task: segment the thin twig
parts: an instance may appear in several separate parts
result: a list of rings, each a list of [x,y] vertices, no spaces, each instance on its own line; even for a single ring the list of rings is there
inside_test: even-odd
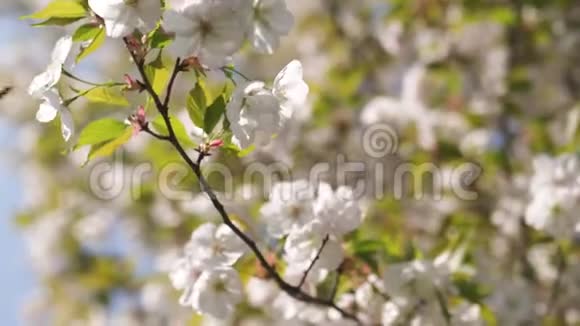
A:
[[[168,109],[169,102],[171,97],[171,95],[175,81],[178,75],[181,70],[181,62],[180,58],[177,58],[176,61],[170,80],[167,88],[165,100],[164,99],[163,105],[165,109]]]
[[[85,84],[88,85],[97,87],[116,86],[122,86],[126,84],[124,83],[114,82],[100,83],[96,83],[88,81],[76,76],[68,71],[64,69],[62,69],[62,73],[66,76],[72,79]]]
[[[330,301],[334,301],[336,297],[338,290],[339,285],[341,276],[342,276],[343,268],[342,263],[337,270],[336,273],[334,280],[334,283],[332,289],[330,293],[329,298]]]
[[[558,246],[557,251],[557,256],[558,260],[557,265],[557,277],[553,283],[548,304],[546,315],[548,315],[552,312],[556,305],[558,296],[560,289],[564,272],[567,266],[565,254],[560,246]]]
[[[169,141],[169,136],[163,135],[161,135],[153,131],[149,128],[149,125],[145,125],[144,127],[143,125],[142,131],[143,131],[158,139],[162,140]]]
[[[222,72],[226,73],[228,72],[233,73],[241,77],[245,80],[247,81],[251,81],[253,79],[251,79],[241,72],[236,69],[232,67],[225,66],[220,68],[220,70],[222,70]]]
[[[435,288],[435,292],[437,299],[437,300],[442,311],[443,316],[446,322],[446,325],[451,325],[451,315],[447,305],[446,299],[438,288]]]
[[[320,258],[321,254],[329,240],[329,235],[327,234],[324,238],[318,251],[316,255],[312,261],[311,262],[309,266],[304,272],[302,277],[297,287],[300,288],[303,286],[308,276],[308,275],[313,268],[315,264]]]
[[[315,297],[288,283],[278,274],[274,267],[270,265],[256,243],[237,226],[233,222],[226,211],[223,205],[219,200],[202,173],[200,167],[203,156],[198,157],[198,163],[194,162],[186,152],[177,138],[170,119],[168,111],[168,106],[164,105],[159,96],[152,87],[145,72],[143,61],[138,59],[132,51],[129,51],[134,61],[143,80],[143,84],[146,90],[152,98],[168,129],[168,135],[166,141],[170,142],[194,173],[198,179],[201,189],[208,197],[220,215],[224,223],[249,247],[268,274],[278,285],[280,289],[295,299],[304,302],[328,307],[337,310],[344,318],[352,320],[358,324],[360,323],[356,316],[337,306],[333,301]],[[128,45],[127,39],[123,41]]]
[[[370,283],[373,290],[376,293],[380,296],[386,301],[392,300],[391,299],[391,297],[380,289],[378,288],[374,282],[368,282]]]

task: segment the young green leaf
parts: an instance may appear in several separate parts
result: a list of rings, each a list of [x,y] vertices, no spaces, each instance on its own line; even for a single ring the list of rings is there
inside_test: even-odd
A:
[[[171,38],[164,30],[159,27],[156,28],[156,29],[151,32],[148,36],[149,44],[151,48],[160,48],[158,49],[165,48],[170,43],[172,39]]]
[[[205,90],[203,85],[199,81],[192,90],[188,93],[186,109],[193,123],[199,128],[203,128],[204,124],[204,116],[207,106],[207,99]]]
[[[92,40],[89,45],[81,49],[81,51],[77,57],[76,60],[77,64],[79,62],[90,54],[97,50],[104,42],[106,37],[105,29],[101,27],[96,34]]]
[[[85,8],[78,2],[73,0],[54,0],[41,10],[33,14],[20,17],[23,19],[40,19],[63,18],[81,18],[86,16],[87,12]]]
[[[158,94],[161,94],[169,80],[171,72],[164,64],[161,55],[159,55],[156,60],[155,60],[145,68],[146,73],[148,78],[151,82],[153,90]]]
[[[81,132],[78,139],[77,143],[77,147],[88,145],[94,145],[102,143],[120,137],[124,133],[128,126],[128,125],[118,120],[110,118],[106,118],[104,119],[96,120],[87,125]]]
[[[204,125],[203,130],[209,135],[213,130],[223,115],[225,111],[226,104],[223,96],[219,96],[207,109],[204,116]]]
[[[92,40],[94,40],[102,30],[100,26],[90,23],[89,24],[85,24],[81,26],[77,29],[73,35],[73,41],[76,42],[84,42]]]
[[[97,145],[94,145],[89,153],[87,160],[85,163],[85,166],[89,161],[99,157],[104,157],[109,156],[115,152],[118,148],[128,142],[131,138],[133,133],[133,129],[131,126],[127,126],[123,133],[117,137],[109,141],[107,141]]]
[[[73,23],[83,18],[84,17],[74,18],[54,18],[54,17],[45,20],[41,22],[32,24],[31,26],[35,27],[50,26],[65,26]]]
[[[195,147],[195,144],[188,135],[186,130],[184,126],[179,119],[173,116],[170,116],[170,121],[176,136],[182,145],[184,145],[187,147]],[[157,132],[168,135],[169,133],[164,120],[161,115],[157,115],[157,116],[151,123]]]
[[[102,86],[100,87],[96,87],[90,90],[84,94],[84,97],[91,102],[96,103],[101,103],[119,106],[129,106],[129,103],[125,97],[118,91],[113,88],[109,87]]]

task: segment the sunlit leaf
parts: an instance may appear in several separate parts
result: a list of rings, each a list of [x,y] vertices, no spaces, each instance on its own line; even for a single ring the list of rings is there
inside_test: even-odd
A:
[[[176,136],[179,141],[183,145],[187,147],[194,147],[195,143],[192,140],[188,135],[186,130],[184,126],[179,119],[173,116],[170,116],[170,121]],[[167,136],[169,133],[164,120],[162,116],[159,115],[151,122],[156,131]]]
[[[62,18],[81,18],[86,16],[87,12],[85,8],[78,1],[70,0],[54,0],[41,10],[33,14],[21,17],[21,18],[26,19],[39,19]]]
[[[100,103],[113,105],[120,106],[129,106],[129,103],[125,97],[121,93],[118,89],[113,88],[109,87],[95,87],[87,92],[84,97],[91,102],[96,103]]]
[[[225,111],[226,104],[224,99],[221,95],[206,109],[204,116],[204,121],[203,128],[206,133],[209,134],[211,133],[223,115]]]
[[[41,22],[32,24],[31,26],[35,27],[52,26],[65,26],[73,23],[83,18],[84,17],[79,17],[81,18],[50,18],[45,20]]]
[[[158,94],[162,93],[166,85],[169,80],[171,72],[167,66],[163,62],[162,57],[160,54],[157,59],[147,66],[145,70],[148,78],[152,85],[153,90]]]
[[[85,164],[92,160],[96,158],[109,156],[114,153],[117,149],[126,143],[131,139],[133,132],[133,128],[128,125],[121,135],[111,140],[92,147]]]
[[[98,25],[92,24],[89,23],[81,26],[77,29],[73,35],[73,41],[76,42],[83,42],[87,41],[94,40],[102,30]]]
[[[203,85],[199,81],[192,90],[188,93],[186,109],[192,121],[197,127],[202,128],[204,127],[204,117],[207,106],[207,98],[205,90]]]
[[[127,129],[128,125],[118,120],[110,118],[104,118],[106,119],[97,120],[92,122],[83,129],[80,134],[77,142],[77,146],[92,145],[99,144],[119,137],[124,134],[125,130]]]
[[[81,49],[81,51],[77,57],[76,60],[77,64],[79,62],[90,54],[97,50],[104,42],[106,37],[105,29],[101,27],[98,31],[95,36],[92,40],[89,45]]]

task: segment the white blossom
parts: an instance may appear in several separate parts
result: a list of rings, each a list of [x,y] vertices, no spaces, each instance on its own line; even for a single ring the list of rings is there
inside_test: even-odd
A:
[[[531,200],[527,207],[525,219],[526,223],[536,229],[545,231],[555,237],[564,238],[571,237],[580,225],[580,218],[577,213],[580,209],[580,161],[576,154],[567,154],[554,158],[544,155],[538,156],[534,161],[535,174],[530,181],[530,188]]]
[[[415,42],[415,47],[421,60],[425,63],[433,63],[444,59],[448,56],[450,47],[450,42],[449,38],[445,32],[440,30],[427,28],[421,30],[416,33]]]
[[[266,88],[264,82],[251,82],[237,88],[231,100],[226,107],[226,116],[231,124],[231,128],[233,135],[232,142],[241,148],[246,148],[254,144],[258,146],[263,146],[269,143],[271,138],[281,127],[282,121],[280,105],[277,98]]]
[[[314,220],[314,201],[315,191],[311,185],[305,180],[301,180],[294,182],[282,182],[275,185],[270,193],[269,202],[263,205],[260,212],[263,221],[266,225],[269,234],[274,237],[279,238],[290,233],[293,229],[301,227]]]
[[[313,267],[312,275],[315,275],[319,269],[333,270],[337,268],[343,260],[344,254],[340,242],[333,237],[329,237],[322,251],[320,251],[325,237],[327,236],[328,232],[324,225],[318,221],[314,221],[298,229],[296,229],[289,234],[284,245],[284,260],[297,271],[306,271],[319,253],[320,252],[319,258]]]
[[[169,272],[169,277],[173,287],[178,290],[184,290],[179,300],[179,303],[184,306],[191,306],[192,304],[193,287],[198,279],[202,272],[202,269],[187,257],[182,257],[174,262]]]
[[[246,27],[249,23],[249,19],[251,8],[250,0],[213,0],[211,1],[191,1],[166,11],[163,17],[163,25],[167,32],[175,33],[175,39],[168,50],[174,55],[183,58],[193,56],[198,57],[203,64],[214,67],[223,65],[225,59],[233,54],[241,47],[244,39]]]
[[[284,0],[253,0],[253,14],[252,25],[249,37],[252,44],[257,50],[265,53],[272,54],[275,49],[279,47],[280,37],[288,34],[292,27],[294,22],[293,16],[288,9]]]
[[[481,307],[476,304],[471,304],[463,303],[453,309],[451,313],[452,315],[451,324],[459,326],[481,326],[486,325],[482,317]]]
[[[402,80],[402,89],[399,97],[395,97],[379,96],[370,101],[362,110],[360,119],[363,124],[367,126],[377,123],[387,123],[391,124],[399,129],[403,130],[413,124],[417,130],[417,135],[419,146],[426,150],[431,150],[435,148],[436,142],[435,128],[438,115],[424,104],[421,98],[421,84],[425,76],[426,70],[424,66],[420,64],[416,64],[408,68],[404,74]]]
[[[226,115],[230,123],[233,134],[232,140],[239,148],[246,148],[253,144],[264,147],[292,116],[293,112],[300,106],[304,104],[308,91],[308,87],[302,78],[302,67],[299,61],[293,60],[275,78],[272,90],[267,89],[263,82],[255,81],[244,84],[237,88],[226,108]]]
[[[233,265],[246,251],[246,246],[238,236],[234,234],[232,230],[225,224],[218,226],[212,223],[205,223],[197,228],[192,234],[190,241],[186,245],[185,252],[196,264],[205,268],[226,267]]]
[[[63,105],[62,100],[59,94],[56,90],[52,89],[45,92],[42,96],[42,101],[36,114],[36,119],[42,123],[47,123],[55,119],[58,114],[60,114],[61,126],[61,132],[64,140],[68,142],[74,133],[74,121],[71,113],[69,109]]]
[[[395,264],[388,266],[384,273],[384,288],[385,292],[400,309],[411,309],[421,302],[434,303],[438,303],[438,292],[443,295],[449,290],[449,277],[447,268],[437,265],[429,261],[417,260],[406,263]]]
[[[67,216],[57,213],[53,213],[41,217],[26,229],[24,234],[24,238],[33,266],[41,275],[50,276],[62,271],[69,263],[69,258],[62,249],[62,240],[70,220]]]
[[[29,94],[37,98],[41,98],[58,83],[62,75],[62,69],[72,67],[74,63],[74,57],[76,53],[76,50],[80,49],[80,46],[74,44],[71,36],[64,36],[57,41],[55,46],[51,55],[51,61],[46,70],[40,74],[34,77],[28,89]]]
[[[290,119],[294,113],[304,105],[310,89],[303,79],[303,70],[301,62],[297,60],[293,60],[280,71],[275,78],[273,85],[273,94],[277,97],[280,102],[280,106],[282,110],[281,114],[283,119]]]
[[[194,285],[191,303],[193,308],[201,314],[206,314],[219,319],[225,319],[234,311],[235,307],[243,298],[242,289],[242,284],[239,275],[236,270],[229,268],[227,269],[219,269],[204,271]]]
[[[532,324],[536,319],[534,311],[534,296],[530,288],[525,282],[520,279],[512,279],[508,280],[502,280],[494,284],[494,290],[490,296],[486,298],[485,303],[493,312],[497,320],[497,325],[527,325]]]
[[[333,191],[331,186],[325,183],[321,183],[318,189],[317,198],[315,204],[315,215],[324,225],[326,231],[337,237],[341,237],[346,234],[351,232],[358,228],[362,222],[362,212],[358,200],[354,198],[354,194],[351,188],[344,186],[339,187],[336,191]]]
[[[364,324],[380,324],[385,300],[378,291],[384,291],[382,284],[379,283],[377,275],[370,275],[368,280],[356,289],[355,294],[355,301],[359,309],[357,316]]]
[[[280,289],[278,288],[277,284],[270,280],[263,279],[255,277],[251,277],[246,284],[246,290],[248,303],[254,307],[260,308],[271,304],[275,297],[280,293]]]
[[[73,228],[74,234],[78,241],[86,245],[92,245],[100,243],[105,240],[108,232],[111,228],[115,220],[115,216],[109,211],[101,210],[88,215],[76,222]]]
[[[114,38],[118,38],[127,36],[133,33],[134,30],[138,28],[143,32],[148,32],[155,28],[161,16],[161,2],[158,0],[89,0],[89,5],[92,10],[104,20],[107,36]]]

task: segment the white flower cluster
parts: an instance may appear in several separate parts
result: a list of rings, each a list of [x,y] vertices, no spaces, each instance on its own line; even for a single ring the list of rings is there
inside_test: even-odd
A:
[[[242,300],[242,283],[238,272],[232,267],[245,252],[246,246],[232,231],[229,227],[224,224],[217,226],[211,223],[207,223],[198,227],[193,233],[190,240],[185,247],[185,255],[176,262],[170,273],[171,284],[177,289],[184,291],[179,301],[181,305],[191,307],[200,314],[207,314],[217,318],[226,318],[234,309],[236,304]]]
[[[270,200],[262,208],[260,212],[262,220],[266,226],[270,236],[274,238],[280,238],[287,236],[284,245],[284,259],[287,264],[286,273],[289,278],[299,281],[303,274],[310,266],[317,256],[319,256],[308,275],[309,279],[316,282],[323,279],[329,271],[337,269],[342,262],[344,257],[343,250],[341,245],[342,237],[358,228],[362,221],[362,213],[358,202],[354,197],[352,189],[343,186],[334,191],[330,185],[322,182],[316,190],[306,181],[301,180],[293,182],[285,182],[275,185],[270,196]]]
[[[107,0],[89,0],[89,5],[94,12],[104,20],[108,36],[116,38],[131,35],[136,28],[145,33],[154,29],[161,18],[165,30],[175,35],[175,40],[169,50],[176,56],[182,57],[197,56],[205,65],[216,66],[223,64],[224,60],[239,50],[245,40],[249,39],[254,47],[259,51],[270,54],[278,47],[280,37],[288,34],[293,24],[293,17],[282,0],[168,0],[169,9],[162,14],[161,2],[157,0],[137,0],[129,1]]]
[[[362,212],[350,188],[340,186],[335,192],[329,184],[322,183],[316,190],[308,182],[301,180],[294,182],[283,182],[274,186],[268,202],[261,208],[260,212],[268,234],[275,239],[286,237],[283,257],[287,264],[286,275],[289,282],[298,284],[308,270],[308,278],[304,280],[305,285],[318,283],[331,271],[337,269],[342,262],[344,256],[341,242],[344,235],[356,229],[362,221]],[[244,253],[247,247],[229,227],[224,224],[217,226],[208,222],[197,228],[185,248],[185,255],[178,260],[169,274],[174,288],[184,291],[179,301],[183,305],[192,307],[199,313],[222,319],[228,317],[232,312],[236,304],[242,300],[242,283],[236,270],[232,267]],[[287,294],[281,293],[277,301],[295,302]],[[258,278],[251,284],[260,283]],[[273,284],[267,288],[278,288]],[[261,300],[249,298],[251,302]]]
[[[580,157],[576,154],[564,154],[557,157],[550,157],[546,155],[537,156],[533,163],[535,173],[530,182],[530,190],[531,200],[527,207],[525,220],[527,224],[536,229],[541,230],[557,238],[569,238],[575,233],[580,231],[580,197]]]

